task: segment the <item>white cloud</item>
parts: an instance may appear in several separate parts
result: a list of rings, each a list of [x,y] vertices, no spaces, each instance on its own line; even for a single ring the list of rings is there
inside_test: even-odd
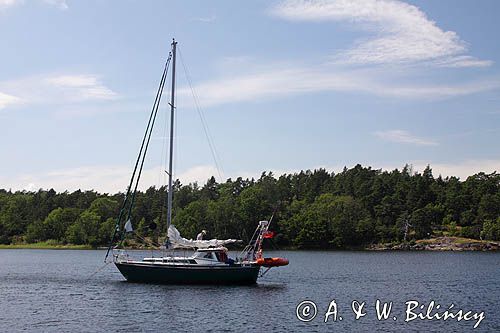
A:
[[[443,177],[458,177],[462,180],[466,180],[470,176],[482,172],[489,174],[500,171],[500,159],[469,159],[452,162],[440,162],[416,160],[412,161],[404,161],[400,163],[390,164],[384,164],[369,162],[359,162],[362,166],[367,167],[371,166],[373,170],[391,171],[397,169],[402,170],[406,164],[410,166],[413,172],[423,172],[428,165],[431,167],[434,177],[442,176]],[[322,168],[330,172],[341,173],[345,167],[350,168],[354,167],[357,163],[352,164],[332,166],[321,165],[307,168],[310,170],[314,170]],[[283,174],[293,174],[302,171],[297,169],[296,170],[290,169],[286,170],[282,169],[266,170],[267,171],[272,171],[274,176],[277,177]],[[251,172],[240,172],[236,177],[239,175],[245,178],[259,178],[263,170]]]
[[[485,159],[479,160],[470,160],[460,161],[456,163],[439,163],[430,164],[433,171],[433,176],[442,175],[443,177],[450,176],[456,176],[461,178],[459,179],[465,180],[467,177],[480,172],[491,173],[500,171],[500,160],[489,159]],[[416,162],[415,165],[417,169],[423,171],[426,167],[421,163]]]
[[[436,99],[471,94],[500,88],[500,80],[484,80],[467,83],[441,84],[416,84],[410,85],[397,82],[400,77],[392,76],[388,71],[366,70],[345,70],[336,66],[324,65],[312,67],[291,66],[287,69],[260,69],[250,74],[240,74],[234,73],[230,76],[201,83],[195,87],[202,106],[210,106],[235,102],[252,101],[283,96],[307,93],[331,91],[344,92],[359,92],[388,97]],[[179,89],[179,95],[187,97],[192,96],[189,88]]]
[[[118,94],[105,85],[97,75],[79,74],[69,74],[65,75],[58,75],[36,76],[22,78],[14,80],[0,82],[0,107],[12,106],[21,102],[26,105],[30,104],[63,105],[69,103],[81,103],[91,101],[106,101],[113,100],[119,97]]]
[[[282,18],[294,21],[339,21],[352,23],[373,33],[370,38],[360,41],[352,48],[337,54],[334,62],[311,65],[292,63],[271,63],[266,66],[256,65],[257,61],[245,56],[223,58],[218,65],[224,75],[218,78],[203,82],[195,86],[201,105],[206,107],[228,103],[251,101],[316,92],[354,92],[394,98],[421,99],[440,99],[468,95],[500,88],[500,79],[496,78],[469,79],[444,83],[442,77],[437,79],[433,72],[428,72],[428,66],[449,67],[459,68],[466,67],[483,67],[491,65],[493,61],[477,59],[469,55],[463,55],[467,50],[466,45],[455,32],[442,30],[417,7],[396,0],[369,0],[363,1],[341,0],[288,0],[281,3],[271,9],[272,14]],[[373,64],[390,64],[390,66],[378,66],[355,68],[345,65],[350,63]],[[180,96],[191,96],[190,90],[186,88],[179,91]],[[401,64],[420,64],[425,63],[425,67],[407,66],[402,70]],[[417,72],[418,80],[408,80]]]
[[[188,169],[175,176],[177,178],[181,181],[182,184],[187,184],[196,182],[200,184],[204,184],[212,176],[216,177],[218,174],[216,167],[211,165],[203,165],[199,166],[196,166]],[[216,179],[219,181],[221,179]]]
[[[30,191],[37,191],[38,189],[34,183],[30,183],[26,185],[23,189],[23,190]]]
[[[386,131],[378,131],[374,133],[374,135],[384,140],[399,143],[411,144],[419,146],[435,146],[439,144],[435,141],[413,135],[407,131],[403,130],[388,130]]]
[[[50,5],[55,6],[60,9],[62,10],[66,10],[69,8],[66,2],[66,0],[43,0],[45,3]]]
[[[41,0],[42,2],[52,6],[54,6],[62,10],[65,10],[69,8],[66,2],[66,0]],[[23,0],[0,0],[0,10],[9,8],[14,6],[16,5],[23,4],[26,2]]]
[[[444,31],[433,21],[428,18],[418,7],[397,0],[365,0],[361,1],[349,0],[286,0],[270,10],[273,15],[292,21],[313,21],[317,22],[330,21],[347,22],[367,30],[372,33],[371,37],[359,41],[350,49],[335,55],[335,61],[342,63],[364,64],[401,63],[440,60],[445,61],[451,57],[465,53],[467,49],[466,43],[453,31]],[[490,65],[492,61],[483,61],[469,57],[458,62],[460,67],[485,66]]]
[[[0,174],[0,188],[16,190],[25,190],[32,191],[40,188],[47,189],[53,188],[57,191],[73,191],[78,189],[85,190],[95,190],[101,192],[115,193],[119,191],[124,192],[129,183],[132,172],[132,166],[100,165],[96,166],[85,166],[72,168],[58,169],[47,172],[38,172],[30,174],[22,174],[11,177],[2,177]],[[218,174],[216,168],[209,165],[201,165],[182,171],[175,175],[183,184],[187,184],[195,182],[202,184],[206,183],[207,179]],[[152,186],[158,187],[166,184],[167,176],[161,167],[157,166],[143,170],[139,184],[139,189],[144,190]]]
[[[210,15],[212,16],[202,17],[197,17],[192,19],[192,21],[195,21],[205,23],[211,23],[215,22],[217,18],[216,15]]]
[[[9,8],[16,5],[21,4],[25,1],[22,0],[0,0],[0,10]]]
[[[60,76],[47,77],[45,80],[48,84],[52,85],[72,95],[77,99],[87,100],[88,99],[115,99],[118,95],[103,84],[97,76],[93,75],[64,75]]]
[[[64,75],[62,76],[50,77],[46,79],[46,81],[57,86],[66,87],[83,87],[94,86],[98,83],[96,77],[87,75]]]
[[[20,0],[0,0],[0,10],[8,8],[21,3],[24,1]]]
[[[130,168],[119,166],[86,166],[80,167],[54,170],[49,172],[38,172],[30,174],[24,174],[4,179],[1,182],[3,188],[12,188],[12,190],[30,190],[42,188],[47,189],[53,188],[57,191],[63,191],[67,190],[71,191],[79,189],[86,190],[92,189],[103,192],[116,192],[125,190],[132,172]],[[152,171],[146,170],[144,179],[151,181],[149,176]],[[156,182],[151,183],[153,186]]]
[[[457,56],[455,57],[451,57],[438,60],[434,64],[438,66],[445,67],[452,67],[456,68],[469,67],[487,67],[492,65],[494,61],[486,60],[480,60],[470,56]]]
[[[5,108],[10,105],[22,104],[22,100],[19,98],[15,96],[10,95],[0,92],[0,110]]]
[[[443,177],[449,177],[453,176],[458,177],[462,180],[466,180],[470,176],[480,172],[491,173],[500,171],[500,159],[469,159],[453,162],[443,162],[421,161],[411,161],[405,164],[411,165],[414,172],[422,172],[430,164],[434,178],[440,175]],[[379,168],[386,170],[402,169],[402,164],[397,165],[386,165]]]
[[[47,189],[53,188],[57,191],[94,190],[103,193],[111,193],[124,192],[129,183],[132,170],[130,166],[86,166],[56,170],[49,172],[38,172],[10,177],[0,176],[0,188],[6,189],[34,191],[40,188]],[[397,164],[380,166],[375,163],[363,163],[364,166],[372,166],[372,169],[380,169],[390,171],[397,168],[401,170],[405,164],[411,165],[414,172],[422,172],[427,165],[431,166],[434,176],[456,176],[463,180],[472,175],[480,172],[491,173],[500,170],[500,159],[477,159],[475,160],[466,160],[454,162],[410,161]],[[180,172],[175,178],[179,178],[182,184],[197,182],[202,185],[206,183],[208,178],[216,175],[216,167],[209,165],[201,165]],[[166,184],[165,174],[160,167],[144,169],[138,189],[144,190],[151,186],[157,187]],[[301,171],[297,170],[272,169],[268,170],[239,171],[227,177],[234,179],[238,177],[259,179],[263,171],[272,171],[275,177],[285,174],[293,174]],[[310,167],[311,170],[323,168],[331,172],[341,172],[344,166],[333,167],[323,166]]]

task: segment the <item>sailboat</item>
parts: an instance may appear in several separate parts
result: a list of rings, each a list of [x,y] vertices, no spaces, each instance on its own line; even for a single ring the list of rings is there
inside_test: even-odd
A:
[[[259,221],[255,230],[248,244],[235,259],[230,258],[225,245],[241,242],[236,239],[220,240],[216,239],[206,240],[201,239],[194,240],[183,238],[172,223],[173,178],[172,174],[175,107],[176,59],[177,43],[174,38],[164,69],[138,157],[133,172],[105,259],[106,262],[111,251],[114,263],[126,280],[131,282],[173,284],[255,284],[258,278],[266,274],[271,268],[286,265],[290,262],[284,258],[264,258],[262,247],[264,239],[269,238],[274,233],[268,230],[272,221],[272,217],[267,221]],[[138,184],[159,106],[170,65],[172,66],[170,106],[170,133],[169,152],[168,175],[167,210],[167,237],[164,246],[165,250],[171,250],[173,254],[157,257],[146,257],[141,260],[132,259],[121,247],[125,235],[133,230],[131,219],[131,213],[134,202]],[[189,249],[194,251],[192,255],[176,256],[174,251],[179,249]],[[153,222],[152,229],[157,228]]]

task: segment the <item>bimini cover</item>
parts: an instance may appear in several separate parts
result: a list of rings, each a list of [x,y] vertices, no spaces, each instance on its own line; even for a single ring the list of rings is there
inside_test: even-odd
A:
[[[183,238],[178,230],[172,225],[170,225],[168,231],[168,235],[170,243],[173,248],[202,248],[217,247],[229,244],[238,242],[242,242],[241,240],[233,239],[220,240],[216,239],[206,240],[195,240]]]

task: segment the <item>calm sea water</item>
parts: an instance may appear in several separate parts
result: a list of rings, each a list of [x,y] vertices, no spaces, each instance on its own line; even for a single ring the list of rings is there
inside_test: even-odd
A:
[[[405,322],[405,301],[414,300],[426,306],[433,300],[441,306],[441,312],[453,303],[453,310],[484,312],[484,318],[475,332],[500,332],[500,253],[402,252],[322,252],[284,251],[268,253],[274,256],[283,256],[290,259],[290,266],[272,270],[254,286],[166,286],[127,283],[112,263],[89,279],[90,275],[103,265],[104,251],[56,250],[0,250],[0,332],[26,331],[31,332],[190,332],[251,331],[255,332],[398,331],[471,331],[477,320],[416,320]],[[309,322],[298,321],[296,314],[297,305],[305,300],[314,301],[318,315]],[[377,299],[383,302],[393,302],[391,314],[387,320],[377,321],[375,303]],[[365,316],[356,321],[350,304],[354,300],[367,303],[364,307]],[[337,322],[331,314],[327,323],[323,321],[332,299],[337,306]],[[307,309],[301,308],[298,313],[306,319]],[[314,312],[311,304],[309,316]]]

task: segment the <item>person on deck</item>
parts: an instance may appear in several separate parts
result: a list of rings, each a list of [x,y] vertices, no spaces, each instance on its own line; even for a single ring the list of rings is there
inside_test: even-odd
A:
[[[203,230],[197,235],[196,240],[203,240],[204,234],[205,236],[207,232],[206,231],[206,230]]]

